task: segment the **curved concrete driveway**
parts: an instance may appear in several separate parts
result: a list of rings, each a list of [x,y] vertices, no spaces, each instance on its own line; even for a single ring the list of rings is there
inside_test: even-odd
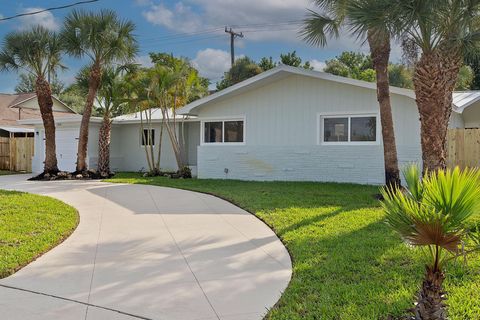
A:
[[[267,310],[274,305],[287,285],[291,276],[291,262],[286,249],[270,229],[250,214],[218,198],[198,193],[154,186],[114,184],[76,181],[44,182],[26,182],[26,176],[0,176],[0,188],[17,190],[47,195],[57,198],[77,208],[80,213],[80,226],[65,242],[10,277],[0,280],[0,302],[1,318],[12,320],[19,319],[73,319],[159,319],[206,320],[215,319],[236,320],[261,319]]]

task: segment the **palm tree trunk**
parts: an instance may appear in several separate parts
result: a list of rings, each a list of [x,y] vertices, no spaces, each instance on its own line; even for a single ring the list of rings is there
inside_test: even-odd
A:
[[[390,37],[387,35],[383,36],[373,32],[368,32],[368,39],[374,68],[376,72],[377,94],[377,99],[379,103],[383,143],[385,175],[385,182],[387,186],[401,186],[395,137],[390,96],[390,92],[388,70],[388,66],[391,48],[390,45]]]
[[[76,172],[82,172],[87,170],[87,165],[86,161],[87,153],[88,140],[89,124],[94,102],[98,89],[100,85],[101,77],[101,68],[99,63],[95,63],[92,67],[90,73],[89,84],[89,88],[86,102],[82,118],[80,129],[78,146],[77,161]]]
[[[150,158],[148,150],[148,135],[149,134],[145,135],[145,127],[144,123],[143,114],[144,111],[140,109],[139,113],[140,115],[140,125],[142,141],[145,141],[144,145],[142,147],[144,148],[147,162],[147,164],[149,168],[149,173],[152,173],[154,169],[152,164]]]
[[[99,147],[98,170],[101,176],[108,176],[110,173],[110,153],[111,131],[111,120],[107,112],[104,115],[102,124],[100,128],[99,135]]]
[[[419,110],[421,125],[421,139],[423,166],[424,175],[427,171],[434,171],[446,168],[446,138],[452,107],[452,94],[454,90],[461,64],[460,54],[438,49],[429,53],[423,53],[416,65],[413,79],[415,90],[417,105]]]
[[[45,132],[45,150],[44,173],[55,174],[59,171],[57,164],[56,150],[55,131],[55,125],[53,113],[53,103],[50,85],[43,77],[38,77],[36,81],[36,93]]]
[[[443,320],[447,319],[446,311],[444,302],[445,298],[444,297],[443,284],[445,277],[444,273],[436,268],[432,268],[427,266],[426,271],[425,278],[423,282],[417,298],[417,303],[414,309],[415,318],[419,320]]]
[[[167,118],[167,121],[165,122],[165,126],[170,139],[171,143],[173,149],[177,164],[178,170],[182,169],[185,165],[185,162],[183,157],[182,156],[181,147],[173,128],[170,123],[167,113],[168,113],[168,109],[167,111],[166,108],[162,108],[162,115]]]
[[[161,172],[161,160],[162,150],[163,132],[165,124],[165,118],[164,120],[162,116],[162,121],[160,125],[160,132],[158,145],[157,162],[155,166],[159,173]]]

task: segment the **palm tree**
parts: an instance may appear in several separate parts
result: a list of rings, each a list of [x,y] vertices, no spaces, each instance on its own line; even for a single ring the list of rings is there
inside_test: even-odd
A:
[[[348,28],[359,38],[366,38],[369,44],[374,68],[376,72],[377,98],[380,108],[381,123],[384,153],[385,179],[387,185],[401,185],[400,177],[391,106],[388,72],[388,66],[391,48],[390,44],[392,32],[390,21],[390,8],[392,0],[312,0],[325,13],[310,11],[309,16],[305,21],[302,33],[303,37],[308,43],[318,46],[326,46],[328,37],[338,37],[340,28],[344,26]]]
[[[0,53],[0,71],[17,71],[21,70],[35,76],[35,89],[45,131],[45,153],[44,170],[43,174],[55,174],[59,171],[57,165],[55,137],[55,125],[52,107],[53,107],[52,93],[50,85],[47,79],[49,74],[54,73],[59,68],[64,68],[61,63],[62,46],[57,34],[41,26],[35,26],[29,30],[9,33],[5,38],[3,47]]]
[[[406,191],[396,187],[386,187],[381,191],[384,198],[382,205],[387,216],[386,221],[402,238],[407,244],[423,248],[427,256],[426,273],[421,287],[417,296],[417,303],[414,308],[415,319],[430,320],[441,320],[446,319],[445,296],[443,289],[443,284],[445,277],[445,267],[448,262],[460,255],[480,249],[480,243],[477,233],[469,230],[467,223],[471,215],[478,212],[480,202],[478,196],[480,192],[480,172],[476,170],[469,170],[461,171],[458,167],[453,170],[445,170],[435,171],[425,176],[422,181],[417,165],[406,168],[404,173],[407,184]],[[462,252],[461,247],[472,244],[472,248]]]
[[[153,78],[151,73],[151,69],[139,68],[133,68],[125,75],[124,82],[124,86],[123,90],[126,98],[126,109],[140,115],[140,131],[142,135],[142,140],[145,141],[144,148],[145,154],[150,175],[155,176],[160,174],[160,165],[162,145],[162,138],[165,119],[163,119],[160,129],[160,138],[157,144],[158,151],[157,156],[155,156],[154,149],[154,145],[151,140],[155,138],[150,134],[146,134],[146,132],[152,132],[153,126],[152,119],[153,111],[152,109],[156,107],[151,97],[152,95],[152,86]]]
[[[106,177],[111,174],[110,165],[110,151],[111,135],[112,117],[121,114],[127,102],[125,94],[126,86],[123,76],[124,72],[131,69],[130,65],[120,66],[106,66],[102,72],[101,83],[97,93],[96,100],[98,107],[98,113],[102,114],[103,120],[99,132],[98,149],[99,147],[97,168],[99,173],[102,177]],[[88,91],[89,77],[89,67],[81,69],[77,77],[77,84],[83,91]]]
[[[110,64],[117,62],[123,64],[130,62],[135,56],[138,50],[137,43],[133,34],[135,26],[131,21],[121,21],[113,10],[103,10],[98,13],[87,12],[83,11],[74,11],[66,17],[61,35],[62,40],[67,53],[75,57],[89,57],[91,64],[89,78],[89,87],[80,129],[78,148],[76,172],[81,172],[87,169],[86,157],[87,153],[88,135],[89,123],[92,111],[94,100],[101,82],[101,78],[104,66]]]
[[[459,72],[465,57],[478,56],[480,40],[478,35],[480,30],[479,22],[480,0],[397,0],[396,5],[391,8],[398,30],[397,32],[402,34],[418,48],[421,54],[420,59],[416,62],[413,80],[418,108],[421,122],[421,138],[423,165],[424,172],[446,168],[446,135],[451,114],[452,100],[452,94],[456,84]]]
[[[207,87],[195,68],[193,68],[189,61],[181,58],[170,57],[162,62],[157,64],[150,70],[149,75],[151,79],[151,98],[156,106],[160,108],[164,121],[164,126],[170,139],[171,144],[176,158],[178,169],[182,170],[187,164],[185,150],[184,131],[184,121],[178,122],[176,110],[194,100],[202,97],[207,94]]]

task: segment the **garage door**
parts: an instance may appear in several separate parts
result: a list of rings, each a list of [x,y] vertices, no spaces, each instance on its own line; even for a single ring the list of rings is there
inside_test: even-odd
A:
[[[56,134],[56,145],[58,166],[60,170],[65,171],[73,172],[76,168],[76,164],[78,140],[79,129],[58,129],[57,127]]]

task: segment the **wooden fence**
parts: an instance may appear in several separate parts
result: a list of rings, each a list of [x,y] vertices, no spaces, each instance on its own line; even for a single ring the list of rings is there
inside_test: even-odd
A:
[[[480,167],[480,129],[449,129],[447,136],[447,165],[452,168],[458,166],[462,168],[471,167]]]
[[[32,159],[34,152],[34,137],[16,137],[12,138],[0,137],[0,170],[21,171],[31,172],[32,168]]]

